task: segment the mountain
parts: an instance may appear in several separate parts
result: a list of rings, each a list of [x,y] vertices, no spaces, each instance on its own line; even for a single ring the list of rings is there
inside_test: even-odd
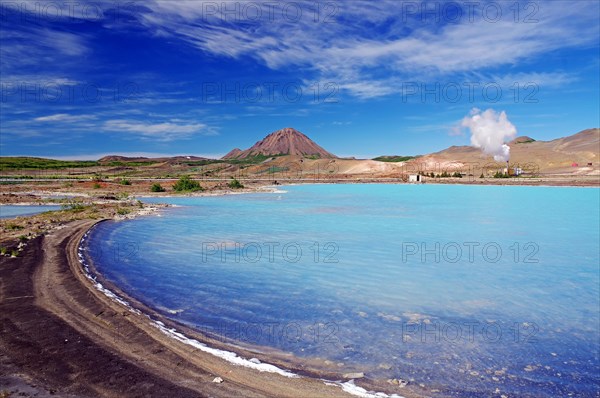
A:
[[[336,156],[327,151],[318,145],[304,134],[292,128],[284,128],[270,134],[263,139],[259,141],[250,148],[242,151],[236,148],[224,156],[223,159],[243,159],[249,157],[260,155],[270,156],[277,155],[283,155],[308,156],[320,158],[336,158]]]
[[[600,159],[600,129],[595,128],[582,131],[573,135],[548,141],[540,141],[526,136],[518,137],[509,143],[511,149],[509,161],[513,164],[526,165],[546,172],[579,174],[596,173]],[[454,165],[459,168],[468,164],[482,164],[495,163],[492,157],[485,154],[479,149],[471,146],[453,146],[441,151],[423,156],[409,162],[421,164],[424,168],[447,167]]]
[[[98,161],[100,163],[108,163],[112,162],[131,163],[177,163],[193,161],[198,161],[207,160],[207,158],[194,156],[184,156],[162,157],[157,158],[139,157],[130,157],[114,155],[111,155],[100,158]]]

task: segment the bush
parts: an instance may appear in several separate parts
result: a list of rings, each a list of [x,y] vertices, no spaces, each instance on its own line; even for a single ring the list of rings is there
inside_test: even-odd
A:
[[[5,247],[0,247],[0,255],[6,255],[8,253],[8,249]]]
[[[173,189],[178,192],[193,191],[202,191],[203,189],[198,182],[193,180],[188,176],[183,176],[173,186]]]
[[[79,212],[85,210],[86,206],[82,203],[73,199],[61,204],[61,209],[66,211]]]
[[[454,173],[453,173],[452,177],[458,178],[462,178],[462,174],[460,172],[456,172]]]
[[[117,214],[122,215],[126,215],[130,213],[130,210],[124,208],[120,208],[117,210]]]
[[[123,185],[131,185],[131,181],[127,179],[121,179],[120,184]]]
[[[100,184],[96,182],[96,183],[93,184],[93,189],[98,189],[102,186]]]
[[[479,178],[481,179],[485,178],[484,174],[482,173]]]
[[[244,188],[244,185],[240,183],[237,179],[233,178],[232,179],[228,184],[229,187],[233,189],[239,189]]]
[[[158,183],[153,183],[151,187],[151,192],[164,192],[167,190],[163,187]]]

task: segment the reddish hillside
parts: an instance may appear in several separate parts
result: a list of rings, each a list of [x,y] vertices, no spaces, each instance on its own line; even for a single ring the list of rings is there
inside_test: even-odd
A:
[[[321,158],[336,158],[336,156],[330,153],[318,145],[304,134],[292,128],[285,128],[270,134],[262,140],[258,142],[250,148],[242,151],[236,148],[223,157],[223,159],[241,159],[253,156],[262,155],[282,155],[315,156]]]

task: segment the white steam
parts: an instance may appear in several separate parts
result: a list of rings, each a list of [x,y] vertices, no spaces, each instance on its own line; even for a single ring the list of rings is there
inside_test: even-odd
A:
[[[462,120],[461,126],[469,129],[471,133],[471,145],[482,149],[484,153],[492,155],[496,161],[508,161],[510,157],[510,147],[504,143],[515,138],[517,132],[516,128],[508,119],[504,111],[498,113],[492,109],[488,109],[484,111],[474,108],[469,115]]]

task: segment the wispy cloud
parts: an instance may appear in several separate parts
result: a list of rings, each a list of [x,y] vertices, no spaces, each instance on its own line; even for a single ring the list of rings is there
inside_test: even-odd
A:
[[[73,115],[61,113],[62,114],[56,114],[45,116],[34,118],[34,121],[39,122],[76,122],[96,119],[96,116],[92,115]]]
[[[339,3],[333,23],[315,23],[313,14],[305,11],[312,6],[306,2],[296,3],[305,8],[303,17],[293,21],[289,20],[267,21],[265,16],[257,21],[248,19],[237,23],[228,23],[225,14],[213,13],[207,18],[205,2],[172,2],[152,1],[145,4],[150,11],[140,15],[140,22],[157,34],[175,36],[208,53],[231,58],[253,57],[273,70],[293,66],[317,73],[317,78],[336,82],[341,89],[357,97],[368,98],[391,94],[399,90],[398,82],[422,76],[431,77],[496,68],[533,59],[557,49],[597,45],[597,6],[588,2],[573,2],[566,9],[562,2],[548,2],[540,4],[533,23],[515,22],[508,8],[500,21],[492,22],[481,17],[483,4],[474,13],[480,17],[472,21],[464,16],[459,23],[439,24],[425,23],[414,18],[407,20],[404,9],[393,2],[357,2]],[[397,20],[376,34],[372,29],[364,29],[365,24],[383,20]],[[555,84],[570,80],[566,75],[558,79],[544,79]],[[243,10],[244,2],[236,2],[239,10]],[[553,77],[551,72],[547,77],[540,73],[537,78]],[[224,2],[217,10],[222,12],[226,6]],[[346,20],[357,21],[347,25]],[[238,16],[244,16],[242,11],[238,11]],[[410,35],[405,31],[410,26]]]
[[[159,123],[150,123],[133,120],[109,120],[104,123],[103,128],[108,131],[119,132],[136,135],[146,138],[162,141],[171,141],[177,139],[189,138],[194,135],[216,135],[215,130],[210,128],[206,125],[201,123],[177,123],[172,121]]]

